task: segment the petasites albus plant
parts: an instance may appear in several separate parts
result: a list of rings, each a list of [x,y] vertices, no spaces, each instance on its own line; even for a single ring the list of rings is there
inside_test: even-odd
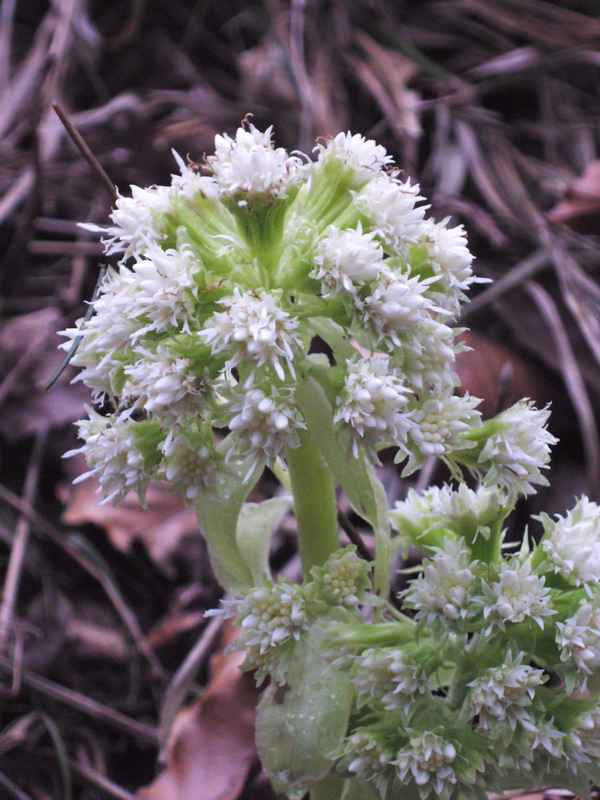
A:
[[[97,406],[79,426],[83,454],[107,501],[118,502],[132,489],[142,497],[151,480],[180,492],[196,511],[216,575],[231,597],[221,609],[244,630],[236,646],[246,652],[245,666],[270,683],[260,702],[256,740],[275,789],[290,798],[346,799],[452,800],[515,788],[563,787],[585,796],[590,780],[600,778],[600,518],[598,506],[583,496],[564,518],[540,517],[544,532],[539,544],[510,551],[503,546],[505,521],[518,499],[542,484],[554,438],[546,429],[549,412],[525,400],[483,422],[476,398],[458,393],[456,319],[474,278],[464,229],[428,218],[418,186],[403,178],[383,146],[344,132],[317,148],[314,160],[273,146],[271,133],[245,123],[233,136],[216,136],[215,151],[201,167],[181,162],[170,186],[132,187],[131,196],[119,196],[102,235],[108,254],[121,253],[120,266],[106,274],[91,318],[65,333],[83,339],[73,359]],[[392,447],[407,476],[435,455],[446,464],[456,484],[410,493],[390,511],[376,471],[379,450]],[[303,577],[299,585],[271,575],[268,562],[269,539],[275,521],[290,504],[296,516]],[[374,563],[359,558],[353,546],[341,547],[336,510],[336,485],[376,534]],[[398,597],[390,597],[390,566],[394,552],[413,544],[425,553],[423,564]],[[267,466],[278,476],[290,494],[254,504],[244,502]]]

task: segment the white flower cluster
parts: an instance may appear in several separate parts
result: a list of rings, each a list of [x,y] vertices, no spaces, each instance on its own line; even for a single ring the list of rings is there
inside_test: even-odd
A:
[[[258,368],[268,363],[272,365],[280,380],[285,380],[285,373],[280,358],[286,363],[291,375],[295,377],[292,363],[293,357],[292,347],[300,345],[300,340],[291,332],[298,326],[298,321],[278,306],[275,299],[272,295],[262,293],[255,297],[249,294],[241,294],[236,286],[233,298],[228,298],[218,301],[227,309],[223,312],[217,312],[208,321],[199,335],[211,349],[214,355],[224,352],[232,355],[225,363],[225,367],[230,370],[248,361]]]
[[[527,494],[536,492],[533,484],[548,485],[547,478],[541,473],[541,469],[547,468],[550,457],[550,446],[556,443],[557,439],[545,428],[550,414],[548,409],[537,410],[529,400],[522,400],[499,415],[497,419],[497,431],[490,436],[479,455],[479,461],[487,471],[485,482],[489,485],[503,485],[515,492]]]
[[[545,585],[545,579],[533,572],[530,562],[512,564],[504,561],[495,580],[489,583],[483,582],[484,592],[484,617],[489,617],[502,628],[506,622],[518,623],[529,617],[543,629],[545,617],[557,613],[550,607],[551,597],[550,590]]]
[[[225,134],[215,137],[215,155],[207,157],[207,164],[214,176],[219,195],[222,199],[235,198],[240,205],[246,205],[250,198],[268,200],[285,199],[292,185],[298,181],[302,161],[295,156],[289,157],[284,148],[274,148],[271,141],[272,127],[261,133],[253,124],[238,128],[234,139]]]
[[[451,539],[445,539],[442,548],[434,548],[435,555],[424,564],[423,573],[400,595],[405,606],[416,609],[416,617],[425,621],[428,626],[437,624],[447,628],[457,621],[463,621],[476,614],[476,607],[473,601],[473,584],[476,579],[477,563],[470,561],[469,553],[458,542]]]
[[[548,557],[555,572],[577,586],[591,586],[600,582],[600,507],[583,496],[566,516],[553,521],[546,515],[541,515],[540,519],[544,523],[545,535],[541,546]]]
[[[503,665],[485,670],[482,675],[467,684],[469,688],[469,706],[471,714],[479,717],[479,726],[484,730],[489,730],[499,723],[505,720],[514,732],[517,723],[534,730],[535,726],[526,708],[532,706],[536,687],[542,685],[548,677],[543,670],[537,669],[522,663],[525,654],[521,653],[515,657],[509,652]]]
[[[177,157],[180,170],[168,186],[132,187],[132,197],[119,197],[104,236],[108,254],[121,253],[121,264],[104,278],[90,319],[66,331],[65,350],[82,337],[72,361],[97,401],[112,403],[117,419],[126,413],[130,428],[147,421],[161,429],[156,458],[145,458],[145,475],[126,484],[143,492],[147,480],[174,480],[192,500],[192,480],[211,481],[218,454],[237,461],[250,457],[254,467],[270,463],[298,445],[298,431],[307,425],[294,397],[298,381],[317,369],[309,354],[315,330],[330,344],[337,369],[317,376],[332,404],[335,424],[352,436],[354,458],[366,455],[376,464],[379,448],[397,446],[399,461],[408,457],[405,473],[419,469],[429,455],[440,456],[456,471],[455,457],[493,481],[501,473],[519,491],[528,492],[541,482],[551,437],[544,429],[547,413],[522,404],[507,412],[485,438],[475,398],[457,396],[454,361],[461,348],[451,324],[475,279],[463,229],[428,219],[417,185],[401,181],[385,148],[361,136],[343,132],[318,148],[314,163],[273,146],[271,128],[263,133],[247,121],[232,135],[217,135],[214,154],[205,159],[206,175]],[[121,446],[122,426],[94,443],[94,453],[82,450],[95,465],[110,464]],[[203,466],[180,455],[173,461],[172,441],[187,439],[200,448]],[[333,328],[358,345],[351,357],[326,335]],[[231,432],[220,451],[213,434],[226,428]]]
[[[587,676],[600,666],[600,600],[596,599],[593,603],[583,599],[575,614],[563,623],[557,623],[557,642],[561,650],[561,660],[571,659],[582,673]],[[585,677],[583,682],[585,686]]]
[[[408,775],[412,776],[422,797],[428,797],[432,791],[438,797],[448,800],[457,781],[456,775],[452,765],[457,757],[457,751],[454,745],[435,733],[428,731],[410,737],[408,747],[397,754],[396,759],[392,764],[396,766],[398,776],[401,781]]]
[[[352,668],[352,681],[358,687],[357,703],[359,707],[376,702],[389,711],[399,708],[408,711],[418,695],[434,687],[428,680],[422,667],[412,659],[401,649],[386,648],[367,650],[355,659]]]

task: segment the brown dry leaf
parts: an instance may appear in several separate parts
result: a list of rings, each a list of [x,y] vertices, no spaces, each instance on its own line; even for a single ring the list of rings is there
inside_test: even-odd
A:
[[[483,400],[479,408],[484,418],[488,418],[526,396],[534,400],[538,406],[546,404],[552,397],[551,388],[547,378],[533,362],[518,355],[500,343],[491,341],[472,331],[467,331],[460,336],[460,340],[473,349],[459,354],[457,358],[457,371],[461,380],[461,390]]]
[[[600,223],[600,160],[596,160],[590,162],[582,175],[573,180],[567,189],[565,198],[547,213],[547,218],[550,222],[564,224],[581,233],[597,233]]]
[[[234,800],[238,797],[257,758],[254,736],[257,692],[252,676],[238,670],[244,654],[234,653],[224,656],[221,651],[212,661],[212,677],[205,691],[197,702],[179,712],[173,726],[167,747],[167,768],[149,787],[137,791],[137,800]],[[233,629],[227,625],[224,630],[226,639]]]
[[[116,508],[107,503],[100,506],[99,483],[94,476],[81,483],[61,491],[66,507],[61,520],[68,525],[92,523],[104,528],[113,545],[121,551],[128,552],[135,540],[142,540],[155,564],[168,571],[169,560],[184,536],[196,534],[199,528],[194,512],[186,507],[180,495],[171,493],[154,485],[149,486],[147,494],[147,509],[143,506],[135,494],[129,493]],[[72,459],[69,463],[75,462],[75,476],[87,470],[81,459]]]

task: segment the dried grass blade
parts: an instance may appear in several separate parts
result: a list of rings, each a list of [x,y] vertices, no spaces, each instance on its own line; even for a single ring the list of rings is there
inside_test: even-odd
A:
[[[526,283],[525,287],[545,319],[552,334],[557,350],[558,359],[561,367],[566,387],[576,412],[581,433],[589,476],[591,493],[595,494],[597,499],[600,474],[600,440],[592,406],[581,373],[580,368],[571,346],[568,336],[556,305],[548,292],[537,283],[531,281]]]

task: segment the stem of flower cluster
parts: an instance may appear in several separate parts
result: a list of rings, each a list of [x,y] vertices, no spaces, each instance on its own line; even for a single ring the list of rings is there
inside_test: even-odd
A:
[[[308,431],[300,430],[299,435],[300,447],[287,449],[286,457],[291,483],[298,529],[299,548],[304,578],[313,566],[322,566],[333,552],[339,548],[339,537],[334,479],[331,471],[324,462],[316,444]]]

